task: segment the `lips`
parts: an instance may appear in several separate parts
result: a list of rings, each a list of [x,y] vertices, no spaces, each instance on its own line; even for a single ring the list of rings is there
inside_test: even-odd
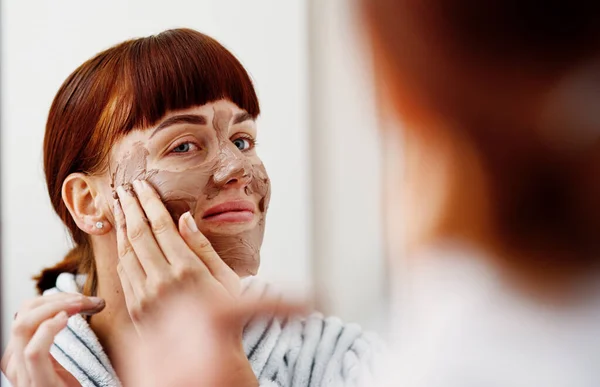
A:
[[[230,222],[242,222],[251,221],[254,217],[255,209],[255,205],[248,201],[233,201],[220,204],[210,208],[203,214],[203,220],[209,221]]]

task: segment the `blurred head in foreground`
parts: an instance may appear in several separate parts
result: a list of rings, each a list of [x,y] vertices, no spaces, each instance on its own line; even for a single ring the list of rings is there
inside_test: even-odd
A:
[[[563,288],[596,269],[600,256],[600,3],[581,0],[540,3],[528,0],[470,2],[461,0],[364,0],[361,5],[373,46],[378,84],[386,104],[401,120],[406,161],[404,203],[407,213],[407,247],[413,250],[440,239],[461,240],[490,252],[496,264],[520,284],[544,290]]]

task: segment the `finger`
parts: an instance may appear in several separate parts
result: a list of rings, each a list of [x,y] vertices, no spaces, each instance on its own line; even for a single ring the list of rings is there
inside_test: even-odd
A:
[[[288,318],[294,316],[299,316],[306,315],[311,309],[308,301],[301,301],[283,300],[281,297],[256,300],[255,298],[250,299],[242,298],[239,302],[234,314],[231,316],[238,321],[242,321],[245,325],[251,318],[264,316],[270,318],[274,317],[281,318]]]
[[[7,367],[8,358],[16,356],[15,362],[18,368],[16,372],[19,385],[28,385],[29,376],[24,364],[24,357],[23,352],[33,336],[39,327],[58,313],[64,311],[68,316],[78,313],[92,314],[101,311],[105,306],[104,300],[94,297],[87,297],[73,294],[61,293],[55,295],[40,297],[33,302],[29,303],[18,315],[13,324],[12,331],[12,343],[10,351],[10,356],[6,356],[2,367]],[[31,305],[36,305],[33,309]]]
[[[213,248],[209,240],[199,231],[194,219],[188,211],[179,218],[179,229],[184,241],[194,253],[198,257],[202,260],[211,273],[232,295],[237,296],[240,294],[241,285],[239,277],[220,257]]]
[[[88,314],[92,314],[97,313],[106,307],[103,299],[95,297],[85,297],[80,295],[76,297],[68,297],[68,296],[52,298],[48,296],[49,302],[44,303],[35,308],[20,313],[13,324],[12,331],[15,342],[25,345],[37,329],[40,324],[54,316],[61,311],[65,311],[69,315],[84,312]]]
[[[159,246],[149,225],[145,214],[133,192],[131,189],[127,191],[121,185],[117,190],[125,222],[126,234],[130,244],[147,276],[158,276],[163,272],[168,269],[168,262]]]
[[[247,285],[243,290],[239,298],[241,306],[242,302],[247,303],[259,301],[261,299],[266,298],[269,291],[269,286],[264,286],[264,284],[259,281],[250,281]],[[244,318],[244,326],[254,317],[251,313]]]
[[[154,237],[164,254],[167,260],[172,264],[199,264],[197,257],[182,238],[171,216],[165,206],[160,197],[147,181],[136,180],[133,184],[140,203],[149,221]]]
[[[75,298],[65,298],[49,302],[41,305],[36,308],[20,314],[13,324],[13,334],[17,337],[21,337],[28,341],[30,337],[38,328],[38,326],[58,313],[64,311],[70,316],[79,313],[84,313],[89,315],[96,314],[105,308],[105,302],[102,298],[80,296]]]
[[[127,277],[132,288],[136,291],[141,291],[144,289],[146,281],[146,274],[131,244],[127,235],[127,229],[125,221],[125,216],[119,201],[115,200],[113,204],[116,227],[117,239],[117,243],[119,262],[120,268],[127,273]]]
[[[32,299],[26,301],[22,304],[17,313],[15,313],[15,320],[19,315],[35,308],[43,304],[58,300],[76,299],[84,296],[78,293],[59,292],[54,294],[36,297]]]
[[[14,384],[17,386],[30,386],[31,384],[29,378],[29,374],[27,368],[25,364],[24,356],[21,351],[19,356],[18,354],[16,361],[17,363],[17,368],[15,372],[16,376],[16,381]]]
[[[63,311],[52,318],[43,322],[39,327],[31,339],[24,351],[24,358],[30,381],[35,386],[44,386],[55,380],[57,376],[52,364],[50,357],[50,348],[56,335],[67,325],[68,317],[67,313]]]

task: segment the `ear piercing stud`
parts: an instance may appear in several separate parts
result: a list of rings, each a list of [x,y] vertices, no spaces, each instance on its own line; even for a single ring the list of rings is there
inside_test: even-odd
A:
[[[99,221],[97,223],[96,221],[95,227],[98,229],[102,229],[104,226],[103,222]]]

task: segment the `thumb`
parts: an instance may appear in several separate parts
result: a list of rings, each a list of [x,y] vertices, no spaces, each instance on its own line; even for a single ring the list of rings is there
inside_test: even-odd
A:
[[[190,249],[199,257],[209,270],[214,277],[234,296],[238,295],[241,287],[239,277],[221,258],[214,249],[205,235],[200,232],[193,217],[190,212],[186,212],[179,218],[179,230],[182,237]]]

